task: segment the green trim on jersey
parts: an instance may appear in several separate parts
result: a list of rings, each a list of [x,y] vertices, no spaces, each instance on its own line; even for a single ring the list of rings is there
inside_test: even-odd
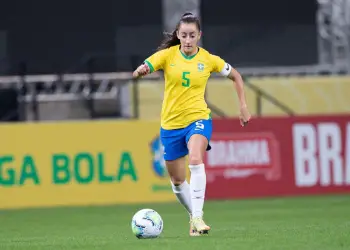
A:
[[[154,70],[153,66],[150,62],[146,60],[145,63],[147,63],[147,65],[148,65],[150,69],[150,73],[154,72]]]
[[[199,47],[197,53],[193,55],[189,56],[188,56],[182,52],[180,48],[179,49],[181,54],[185,59],[190,60],[196,56],[199,52]]]

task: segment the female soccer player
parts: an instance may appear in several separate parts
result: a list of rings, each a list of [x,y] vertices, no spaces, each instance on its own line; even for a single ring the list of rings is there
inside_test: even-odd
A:
[[[201,35],[201,31],[199,19],[191,13],[185,13],[182,17],[173,33],[167,34],[158,51],[145,60],[133,73],[133,77],[138,78],[162,69],[165,77],[165,90],[161,116],[161,126],[160,133],[161,141],[164,147],[164,157],[174,193],[190,215],[190,236],[196,236],[209,233],[210,228],[203,220],[203,209],[206,185],[206,176],[203,159],[206,150],[210,150],[211,146],[209,144],[212,132],[211,112],[206,103],[204,97],[206,85],[211,72],[219,72],[233,81],[239,98],[240,106],[240,121],[242,126],[246,125],[251,117],[247,108],[242,77],[234,68],[219,57],[211,54],[197,45]],[[190,185],[186,180],[186,165],[185,158],[189,154],[189,166],[191,174]]]

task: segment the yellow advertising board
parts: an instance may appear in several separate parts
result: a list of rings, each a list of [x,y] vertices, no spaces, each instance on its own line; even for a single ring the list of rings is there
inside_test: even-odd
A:
[[[131,122],[117,121],[110,122],[93,122],[57,123],[0,125],[1,138],[0,151],[0,208],[40,207],[47,206],[94,205],[105,204],[155,202],[174,201],[175,197],[171,191],[170,182],[164,167],[163,154],[159,138],[159,122]]]

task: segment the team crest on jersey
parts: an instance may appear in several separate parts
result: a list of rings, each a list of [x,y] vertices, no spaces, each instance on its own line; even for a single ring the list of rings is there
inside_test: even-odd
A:
[[[198,72],[202,72],[204,69],[204,64],[202,63],[198,63],[197,68],[198,66]]]

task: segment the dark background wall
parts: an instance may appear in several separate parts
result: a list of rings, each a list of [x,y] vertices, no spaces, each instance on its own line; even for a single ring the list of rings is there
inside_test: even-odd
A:
[[[14,74],[18,73],[18,63],[25,60],[29,74],[63,72],[83,72],[87,70],[84,63],[90,55],[96,55],[96,71],[115,71],[132,70],[130,56],[136,56],[136,61],[140,61],[154,51],[162,37],[162,27],[161,0],[146,1],[142,0],[126,1],[107,0],[95,1],[72,1],[68,0],[54,1],[35,0],[31,1],[3,0],[0,9],[0,54],[0,73]],[[203,40],[204,46],[213,53],[218,54],[235,65],[244,66],[273,65],[294,65],[312,63],[317,62],[315,17],[316,7],[316,0],[272,0],[258,1],[254,0],[218,1],[214,5],[212,0],[202,0],[201,9],[204,35]]]
[[[212,49],[211,51],[225,57],[235,65],[244,66],[282,66],[310,64],[317,63],[317,35],[315,22],[317,5],[316,0],[267,0],[261,1],[255,0],[223,1],[231,4],[220,4],[213,6],[213,1],[209,0],[202,0],[202,18],[204,33],[204,45]]]
[[[120,1],[112,0],[90,1],[79,1],[63,0],[57,1],[35,0],[31,1],[9,0],[3,0],[0,10],[0,30],[6,30],[8,42],[7,57],[12,64],[16,64],[20,59],[29,62],[29,72],[46,73],[56,70],[69,70],[76,67],[82,57],[88,54],[97,53],[107,53],[114,54],[116,42],[123,41],[124,47],[128,46],[127,34],[117,32],[118,28],[123,27],[145,25],[161,25],[162,19],[161,15],[151,13],[161,13],[161,0],[152,0],[152,4],[148,1]],[[111,70],[113,66],[111,65],[107,70]]]

